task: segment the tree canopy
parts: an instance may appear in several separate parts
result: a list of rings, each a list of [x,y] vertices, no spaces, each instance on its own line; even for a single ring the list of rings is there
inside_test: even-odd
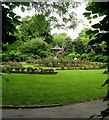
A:
[[[17,7],[21,6],[21,10],[24,12],[25,12],[25,8],[24,6],[28,7],[30,9],[34,8],[35,10],[35,14],[37,19],[36,21],[36,25],[37,23],[38,18],[40,23],[39,27],[41,28],[40,24],[41,25],[42,25],[41,20],[50,21],[52,27],[64,28],[72,28],[74,29],[77,25],[77,21],[76,14],[74,13],[72,8],[75,8],[80,4],[76,2],[63,2],[65,1],[60,2],[56,1],[57,2],[48,2],[42,1],[44,2],[2,2],[2,15],[3,23],[2,21],[3,31],[3,43],[11,43],[15,41],[16,39],[15,35],[13,34],[18,31],[17,30],[16,27],[21,23],[19,19],[21,18],[20,16],[16,15],[17,14],[13,12],[13,8],[14,9]],[[48,33],[45,32],[40,34],[43,36],[45,36],[45,33],[47,38],[47,33],[50,36]],[[61,17],[61,22],[59,21],[59,17]]]

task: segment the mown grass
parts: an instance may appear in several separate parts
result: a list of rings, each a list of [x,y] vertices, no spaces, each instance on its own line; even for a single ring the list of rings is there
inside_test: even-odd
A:
[[[2,80],[2,94],[3,92],[2,99],[2,104],[5,105],[39,105],[58,104],[71,104],[77,102],[85,101],[93,99],[103,98],[106,94],[106,87],[102,88],[101,87],[101,86],[104,82],[105,81],[107,76],[104,74],[102,74],[104,70],[60,70],[57,75],[51,75],[25,74],[4,74],[5,79]]]

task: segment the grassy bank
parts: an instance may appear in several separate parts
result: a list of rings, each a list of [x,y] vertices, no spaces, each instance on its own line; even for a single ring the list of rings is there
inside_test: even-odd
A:
[[[102,74],[104,70],[62,70],[57,72],[59,73],[56,75],[35,75],[27,74],[23,75],[19,74],[4,74],[5,79],[2,80],[2,94],[3,92],[2,99],[3,105],[30,105],[57,104],[71,104],[77,102],[85,101],[93,99],[101,98],[106,95],[106,87],[102,88],[100,87],[106,79],[107,76],[104,74]]]

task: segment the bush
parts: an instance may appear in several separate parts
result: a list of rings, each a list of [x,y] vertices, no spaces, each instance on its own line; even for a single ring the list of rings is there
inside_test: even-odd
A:
[[[32,67],[28,67],[27,69],[28,70],[26,71],[31,73],[33,68]]]
[[[22,67],[21,70],[21,72],[25,72],[26,68]]]
[[[38,50],[38,55],[42,58],[44,58],[48,56],[49,54],[49,52],[47,51]]]
[[[72,59],[74,59],[76,57],[75,53],[71,53],[67,55],[69,56],[68,57]]]
[[[80,56],[80,54],[76,54],[76,58],[79,58]]]
[[[81,59],[87,58],[87,54],[85,53],[84,52],[81,56]]]
[[[25,61],[28,63],[35,63],[36,60],[32,58],[27,58],[29,59]]]
[[[20,68],[15,68],[15,72],[20,72]]]
[[[95,56],[94,57],[94,61],[101,62],[105,62],[107,59],[107,57],[100,54],[99,54]]]

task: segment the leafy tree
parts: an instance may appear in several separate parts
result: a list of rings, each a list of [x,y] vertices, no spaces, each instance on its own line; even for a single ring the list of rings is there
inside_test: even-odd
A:
[[[89,36],[85,33],[89,30],[91,30],[91,28],[85,28],[82,30],[81,31],[79,34],[78,40],[79,38],[83,43],[85,45],[89,44],[87,43],[92,39],[89,39]]]
[[[68,37],[67,34],[63,33],[59,33],[61,34],[57,34],[53,35],[53,45],[54,47],[57,43],[61,48],[62,46],[62,45],[65,39]]]
[[[35,38],[34,38],[30,41],[24,42],[19,48],[20,51],[24,54],[28,54],[29,53],[30,54],[37,55],[41,57],[47,56],[49,54],[46,52],[48,48],[48,44],[45,42],[44,41],[42,38],[37,38],[39,37]]]
[[[90,20],[90,24],[92,20],[102,16],[104,18],[101,20],[97,22],[99,23],[95,23],[93,26],[92,24],[92,27],[94,29],[87,31],[87,33],[91,39],[94,35],[94,39],[89,42],[90,45],[97,44],[104,42],[106,43],[105,52],[104,51],[105,55],[107,55],[108,56],[107,65],[107,73],[109,73],[109,6],[109,2],[92,2],[87,6],[89,7],[86,7],[87,12],[84,13],[85,17],[89,19]],[[108,108],[106,110],[102,111],[101,110],[101,114],[102,118],[103,118],[109,115],[109,105]],[[104,84],[102,86],[108,85],[109,88],[109,77],[108,75],[108,78]],[[108,90],[107,95],[104,100],[105,102],[105,100],[109,100],[109,89]]]
[[[72,39],[69,37],[65,39],[63,44],[63,48],[65,52],[66,55],[69,55],[67,54],[72,53],[73,49]]]
[[[76,38],[73,42],[74,47],[74,51],[79,54],[83,54],[85,52],[86,48],[86,47],[82,42],[81,40],[77,38],[77,40]]]
[[[45,18],[43,15],[37,15],[39,16],[35,16],[29,17],[31,16],[26,16],[26,17],[22,19],[22,23],[18,26],[18,32],[19,30],[18,34],[16,34],[17,37],[23,41],[31,40],[31,39],[36,37],[40,37],[44,38],[44,42],[45,41],[48,43],[52,42],[52,37],[50,31],[51,33],[50,24]],[[20,34],[20,36],[17,35]]]
[[[14,32],[17,32],[16,25],[17,27],[20,23],[20,20],[19,20],[21,17],[17,15],[17,14],[13,12],[13,9],[20,6],[21,4],[21,10],[24,12],[25,9],[24,6],[28,6],[31,4],[28,2],[2,2],[2,20],[3,18],[2,25],[2,37],[3,41],[1,42],[6,43],[8,43],[6,42],[10,43],[14,42],[16,39],[15,35],[14,37]]]

